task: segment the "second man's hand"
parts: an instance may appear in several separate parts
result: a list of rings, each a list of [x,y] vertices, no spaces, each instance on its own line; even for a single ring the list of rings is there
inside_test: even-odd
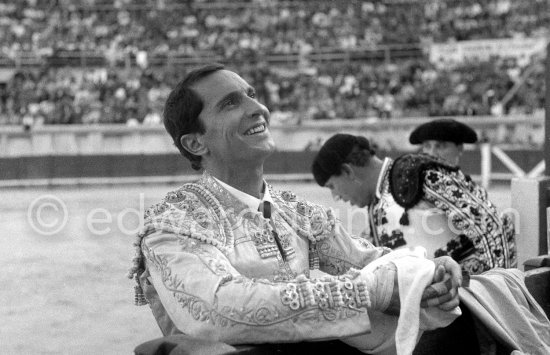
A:
[[[437,307],[445,311],[450,311],[459,305],[458,292],[458,287],[462,284],[463,278],[460,265],[451,258],[447,256],[434,259],[435,269],[433,281],[423,292],[421,306],[424,307]]]

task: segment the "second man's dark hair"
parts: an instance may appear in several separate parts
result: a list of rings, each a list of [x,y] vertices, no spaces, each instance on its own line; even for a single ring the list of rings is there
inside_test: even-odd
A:
[[[331,176],[339,176],[342,171],[341,169],[343,164],[348,163],[357,166],[365,166],[369,160],[375,153],[366,137],[347,134],[336,134],[327,140],[323,145],[314,160],[312,167],[312,172],[316,181],[320,186],[324,186]]]

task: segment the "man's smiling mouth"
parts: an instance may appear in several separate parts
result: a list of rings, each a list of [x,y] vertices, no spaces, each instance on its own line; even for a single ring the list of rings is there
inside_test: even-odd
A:
[[[266,124],[264,123],[262,123],[251,128],[246,131],[245,131],[244,135],[247,136],[248,136],[264,132],[266,129]]]

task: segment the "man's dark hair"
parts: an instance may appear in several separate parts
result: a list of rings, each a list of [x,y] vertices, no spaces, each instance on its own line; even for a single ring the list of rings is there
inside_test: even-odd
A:
[[[185,77],[171,92],[166,101],[164,108],[163,120],[165,128],[172,138],[176,146],[184,157],[190,160],[193,170],[201,170],[201,156],[196,155],[191,153],[184,148],[181,143],[181,137],[186,134],[193,133],[205,133],[205,127],[199,119],[199,116],[203,108],[204,104],[199,95],[190,87],[211,74],[225,68],[220,64],[209,64],[188,73]]]
[[[365,166],[368,162],[375,152],[372,148],[368,139],[362,136],[356,136],[348,134],[336,134],[327,140],[323,145],[314,160],[312,167],[312,172],[316,181],[320,186],[324,186],[331,176],[340,176],[342,165],[348,163],[357,166]]]

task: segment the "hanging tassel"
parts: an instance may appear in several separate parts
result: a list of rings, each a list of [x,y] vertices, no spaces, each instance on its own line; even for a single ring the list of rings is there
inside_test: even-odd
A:
[[[311,242],[310,241],[309,250],[309,269],[312,270],[318,270],[320,265],[319,264],[319,258],[315,243]]]
[[[146,299],[142,288],[137,275],[136,273],[135,279],[137,284],[134,287],[134,291],[135,295],[134,300],[134,304],[137,306],[142,306],[148,304],[148,303],[147,299]]]
[[[400,224],[404,226],[408,226],[409,224],[409,220],[407,210],[405,210],[402,215],[399,221]]]
[[[309,258],[309,269],[312,270],[319,270],[320,265],[319,262],[319,257],[316,255],[310,255]]]
[[[146,230],[143,230],[137,234],[136,239],[133,244],[135,251],[135,255],[132,260],[132,267],[128,270],[127,277],[130,279],[134,279],[136,283],[134,287],[134,303],[136,306],[140,306],[148,304],[148,302],[145,296],[139,280],[140,275],[144,272],[144,266],[143,257],[141,249],[141,243],[143,238],[146,234]]]

